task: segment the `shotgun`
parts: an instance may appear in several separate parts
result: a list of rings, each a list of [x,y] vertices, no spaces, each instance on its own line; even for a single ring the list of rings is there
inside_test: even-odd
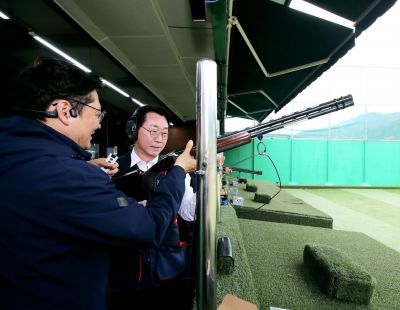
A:
[[[354,105],[353,99],[351,95],[347,95],[321,104],[316,106],[281,117],[242,131],[233,133],[219,137],[217,144],[218,152],[223,152],[250,143],[253,138],[263,134],[271,132],[280,129],[297,122],[314,118],[349,107]]]
[[[344,109],[354,105],[353,99],[351,95],[347,95],[298,112],[293,113],[244,130],[221,136],[217,139],[217,152],[224,152],[241,146],[250,143],[253,138],[285,127],[294,123],[301,121],[315,118],[326,114]],[[126,194],[140,200],[147,199],[147,194],[148,190],[155,187],[155,176],[161,172],[167,170],[170,166],[174,164],[175,158],[184,151],[179,151],[166,154],[160,158],[159,162],[156,164],[145,173],[137,171],[119,177],[113,178],[117,188]],[[194,147],[191,152],[194,157],[196,149]]]
[[[229,166],[223,166],[224,168],[227,167],[231,169],[233,171],[242,172],[252,174],[262,175],[262,171],[256,170],[252,170],[241,168]]]

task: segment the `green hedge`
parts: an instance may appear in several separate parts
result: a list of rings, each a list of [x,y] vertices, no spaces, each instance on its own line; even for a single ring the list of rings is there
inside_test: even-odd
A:
[[[352,259],[340,250],[334,247],[326,245],[312,243],[304,245],[303,260],[306,267],[324,292],[331,298],[365,304],[369,304],[376,284],[375,278],[363,267],[358,264]]]

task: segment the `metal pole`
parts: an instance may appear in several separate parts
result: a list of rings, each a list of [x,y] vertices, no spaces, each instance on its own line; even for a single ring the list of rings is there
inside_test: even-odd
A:
[[[217,164],[216,158],[217,152],[217,70],[217,66],[215,62],[207,59],[197,61],[197,84],[196,88],[197,110],[197,169],[200,173],[197,198],[198,221],[197,264],[197,284],[196,296],[197,302],[197,309],[208,310],[216,310],[215,284],[216,266],[216,212],[218,193]]]

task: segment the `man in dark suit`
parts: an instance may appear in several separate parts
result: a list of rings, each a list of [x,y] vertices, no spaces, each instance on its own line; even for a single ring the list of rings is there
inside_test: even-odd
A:
[[[172,223],[160,248],[155,251],[142,250],[135,252],[129,257],[116,254],[112,259],[110,275],[111,303],[112,310],[125,309],[128,305],[150,309],[155,309],[161,306],[165,307],[169,304],[176,309],[191,309],[193,290],[193,283],[183,282],[179,277],[183,273],[187,263],[186,256],[186,249],[182,245],[191,238],[192,224],[195,218],[196,195],[190,175],[187,174],[185,180],[185,191],[179,211],[178,218]],[[170,114],[162,108],[153,106],[142,106],[135,111],[127,123],[127,134],[134,141],[134,145],[130,147],[128,153],[118,158],[119,172],[116,177],[135,170],[147,171],[161,159],[161,153],[167,143],[170,120]],[[183,230],[178,228],[177,223],[185,227],[185,236],[182,235]],[[141,305],[136,304],[138,299],[143,300]],[[141,201],[145,205],[147,201]]]

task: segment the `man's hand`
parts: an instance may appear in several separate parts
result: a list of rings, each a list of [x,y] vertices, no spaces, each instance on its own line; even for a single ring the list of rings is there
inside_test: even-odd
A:
[[[141,200],[143,201],[138,201],[138,205],[139,204],[145,207],[147,206],[147,200]]]
[[[231,173],[233,170],[229,167],[223,167],[223,172],[227,174]]]
[[[221,153],[219,154],[217,154],[217,165],[219,166],[223,166],[225,160],[225,156]]]
[[[196,169],[196,165],[197,163],[195,159],[190,154],[191,149],[192,151],[193,145],[193,141],[189,140],[187,144],[183,153],[179,156],[177,158],[174,164],[180,166],[188,173],[194,172]]]
[[[117,163],[112,164],[107,162],[106,159],[107,158],[96,158],[98,159],[93,159],[89,161],[88,162],[95,165],[99,167],[103,167],[108,169],[110,170],[106,173],[111,177],[116,174],[119,171],[118,166],[119,168],[119,164]]]

